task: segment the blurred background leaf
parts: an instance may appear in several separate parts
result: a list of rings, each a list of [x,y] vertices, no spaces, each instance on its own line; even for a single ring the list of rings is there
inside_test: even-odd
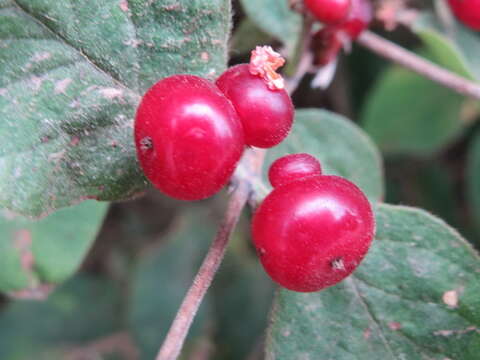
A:
[[[268,0],[240,0],[243,9],[248,17],[257,27],[279,40],[285,45],[287,54],[293,54],[301,34],[301,16],[289,8],[288,1]]]
[[[13,297],[28,298],[41,298],[47,295],[54,286],[72,276],[82,262],[95,238],[108,208],[108,204],[94,201],[87,201],[78,205],[63,209],[41,220],[29,220],[5,210],[0,210],[0,291],[8,293]]]
[[[460,112],[464,98],[450,90],[398,66],[393,66],[385,71],[372,90],[364,106],[362,114],[362,123],[366,131],[376,142],[384,153],[409,154],[426,156],[438,151],[458,137],[463,129],[463,123]]]
[[[81,275],[70,280],[53,293],[46,302],[30,301],[20,301],[12,303],[5,307],[0,314],[0,359],[5,360],[20,360],[37,359],[54,360],[66,359],[81,344],[85,349],[90,342],[120,331],[122,319],[118,317],[120,293],[118,287],[104,278]],[[88,359],[104,359],[93,351]]]
[[[230,43],[230,49],[233,56],[247,53],[249,54],[256,46],[268,44],[272,42],[273,37],[263,31],[249,18],[244,18],[240,23],[235,31],[232,35]]]

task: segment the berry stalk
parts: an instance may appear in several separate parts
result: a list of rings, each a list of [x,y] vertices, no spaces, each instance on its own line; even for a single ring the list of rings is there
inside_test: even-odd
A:
[[[175,360],[179,356],[189,329],[201,303],[223,259],[229,238],[237,223],[243,209],[248,199],[249,191],[249,185],[245,182],[240,182],[237,187],[233,192],[229,202],[227,211],[217,234],[197,274],[180,307],[158,354],[155,360]]]
[[[250,149],[243,158],[239,167],[243,170],[235,173],[232,179],[232,183],[235,187],[228,203],[225,216],[202,264],[196,276],[181,305],[155,360],[173,360],[177,359],[180,353],[192,322],[205,295],[210,286],[217,271],[223,259],[228,241],[237,223],[243,209],[249,199],[252,192],[252,185],[259,176],[264,161],[265,150],[257,149]]]

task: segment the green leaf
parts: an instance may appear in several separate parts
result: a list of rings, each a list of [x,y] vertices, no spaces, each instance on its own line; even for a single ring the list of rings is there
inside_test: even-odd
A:
[[[480,258],[462,237],[440,220],[421,210],[398,206],[382,205],[377,208],[377,235],[370,251],[364,261],[354,275],[334,287],[316,293],[304,294],[282,290],[278,292],[272,314],[272,324],[268,330],[267,359],[288,359],[299,358],[349,360],[358,359],[382,360],[387,359],[434,359],[477,360],[480,346],[480,296]]]
[[[15,297],[28,298],[46,296],[53,286],[67,279],[76,271],[94,240],[108,208],[108,204],[91,201],[87,201],[76,206],[63,209],[39,221],[32,221],[15,215],[5,210],[0,210],[0,291],[6,292]]]
[[[177,73],[191,73],[214,78],[226,65],[226,44],[230,26],[230,0],[177,0],[141,1],[107,0],[93,3],[46,0],[19,0],[0,2],[0,130],[0,205],[25,215],[42,216],[62,207],[90,198],[113,200],[130,197],[146,188],[147,183],[138,167],[132,135],[133,116],[141,94],[158,79]]]
[[[46,302],[30,301],[21,301],[10,303],[0,314],[0,356],[1,360],[60,359],[65,359],[65,357],[39,357],[39,353],[47,352],[55,348],[66,348],[92,341],[119,330],[120,326],[119,308],[120,290],[110,282],[104,279],[82,275],[74,278],[55,291]]]
[[[132,333],[142,351],[142,359],[153,359],[170,326],[181,303],[197,272],[211,242],[215,235],[215,228],[210,219],[205,215],[204,208],[199,207],[184,214],[178,227],[165,239],[166,244],[151,252],[140,261],[133,277],[133,287],[130,302],[129,322]],[[200,309],[195,318],[192,329],[189,333],[190,340],[200,333],[205,324],[209,306],[209,298],[207,294],[207,298],[203,301]]]
[[[472,213],[474,222],[479,228],[480,220],[480,133],[478,130],[474,137],[470,146],[468,155],[467,172],[467,192],[468,196],[465,198],[469,199],[469,203]]]
[[[412,27],[412,30],[421,38],[435,62],[465,77],[472,79],[480,80],[480,38],[472,31],[463,26],[457,22],[451,23],[452,27],[447,30],[433,14],[427,12],[418,17]]]
[[[231,39],[231,54],[236,55],[246,53],[248,53],[252,50],[258,45],[267,44],[272,42],[272,37],[261,30],[260,30],[250,18],[244,18],[240,23],[238,27],[234,33]]]
[[[384,191],[383,166],[378,150],[368,137],[354,123],[339,115],[323,110],[303,109],[296,111],[295,123],[292,131],[285,141],[267,152],[267,158],[264,168],[265,182],[268,183],[267,174],[268,169],[273,161],[284,155],[294,153],[308,153],[316,157],[322,165],[324,173],[342,176],[352,181],[362,189],[369,198],[375,201],[382,199]]]
[[[441,86],[400,67],[392,66],[382,76],[377,82],[366,102],[362,114],[362,123],[366,131],[376,142],[384,152],[420,155],[429,155],[447,145],[459,135],[464,125],[460,117],[460,111],[464,98],[448,89]]]
[[[301,16],[290,9],[287,0],[241,0],[242,7],[250,20],[266,33],[281,41],[286,45],[288,54],[292,54],[301,35]]]

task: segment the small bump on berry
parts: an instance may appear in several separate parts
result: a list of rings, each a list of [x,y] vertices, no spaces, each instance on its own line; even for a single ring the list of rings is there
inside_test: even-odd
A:
[[[153,148],[153,142],[151,137],[148,136],[143,138],[140,141],[140,149],[144,152],[149,150]]]
[[[345,270],[345,266],[342,258],[341,257],[339,258],[334,259],[331,263],[332,268],[336,270]]]
[[[277,187],[310,176],[316,176],[321,175],[322,171],[319,161],[311,155],[303,153],[293,154],[284,156],[274,161],[270,167],[268,174],[269,180],[273,187]]]

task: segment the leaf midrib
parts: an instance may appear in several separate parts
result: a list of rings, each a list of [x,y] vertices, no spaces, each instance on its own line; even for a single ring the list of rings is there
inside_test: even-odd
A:
[[[366,311],[366,313],[372,322],[377,326],[379,335],[385,347],[390,354],[392,359],[396,360],[397,358],[390,345],[377,318],[376,318],[374,314],[365,300],[360,293],[359,289],[358,289],[354,279],[350,278],[345,280],[345,282],[350,284],[353,291]]]

